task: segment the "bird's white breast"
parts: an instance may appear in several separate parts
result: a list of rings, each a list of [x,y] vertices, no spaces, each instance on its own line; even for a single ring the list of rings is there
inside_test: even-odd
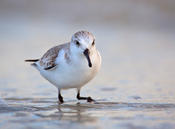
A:
[[[41,68],[39,68],[39,70],[42,76],[57,87],[61,89],[76,88],[80,88],[94,77],[99,70],[101,63],[101,59],[100,55],[97,50],[91,57],[92,67],[89,67],[86,59],[84,56],[80,57],[79,56],[75,57],[72,57],[71,61],[69,62],[66,61],[64,57],[65,53],[64,51],[61,51],[58,56],[56,62],[58,62],[58,65],[54,68],[50,70],[44,70]]]

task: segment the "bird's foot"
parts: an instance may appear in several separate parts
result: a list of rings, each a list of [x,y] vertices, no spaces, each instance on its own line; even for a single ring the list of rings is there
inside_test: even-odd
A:
[[[87,97],[87,102],[95,102],[95,100],[90,97]]]

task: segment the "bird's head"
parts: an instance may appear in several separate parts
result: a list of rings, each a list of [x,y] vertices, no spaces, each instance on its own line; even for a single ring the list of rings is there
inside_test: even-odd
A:
[[[90,56],[95,48],[95,38],[92,33],[85,31],[79,31],[77,32],[73,35],[71,41],[71,45],[70,43],[72,51],[76,53],[76,54],[80,54],[80,55],[85,57],[86,58],[88,62],[88,66],[91,67],[92,67],[92,65],[91,61]]]

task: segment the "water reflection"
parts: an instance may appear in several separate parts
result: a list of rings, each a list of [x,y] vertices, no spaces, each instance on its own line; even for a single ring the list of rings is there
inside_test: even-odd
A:
[[[68,101],[60,105],[56,100],[56,98],[6,98],[4,101],[9,105],[5,106],[0,106],[0,113],[2,113],[1,118],[3,117],[3,114],[13,114],[8,117],[3,119],[4,126],[11,122],[11,124],[19,124],[30,123],[28,127],[32,126],[34,128],[38,128],[38,124],[43,124],[48,122],[52,123],[52,127],[65,127],[65,123],[68,127],[73,124],[73,128],[77,128],[77,126],[83,127],[86,129],[93,127],[94,128],[98,128],[102,127],[105,128],[109,126],[104,122],[116,123],[115,127],[119,127],[126,126],[129,128],[137,123],[138,119],[142,124],[144,120],[145,121],[160,121],[160,123],[165,122],[165,118],[167,123],[171,126],[173,124],[175,112],[175,104],[167,103],[161,104],[163,103],[137,103],[115,102],[109,102],[105,101],[97,100],[98,103],[88,103],[84,101],[76,102],[78,101]],[[171,114],[168,113],[171,112]]]

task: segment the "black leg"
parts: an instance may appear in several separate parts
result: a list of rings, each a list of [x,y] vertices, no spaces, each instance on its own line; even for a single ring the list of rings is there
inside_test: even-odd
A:
[[[80,90],[78,90],[77,97],[78,100],[87,100],[87,102],[90,102],[95,101],[90,97],[81,97],[80,94]]]
[[[58,90],[58,98],[60,103],[63,103],[64,101],[62,95],[61,97],[61,93],[59,89]]]

